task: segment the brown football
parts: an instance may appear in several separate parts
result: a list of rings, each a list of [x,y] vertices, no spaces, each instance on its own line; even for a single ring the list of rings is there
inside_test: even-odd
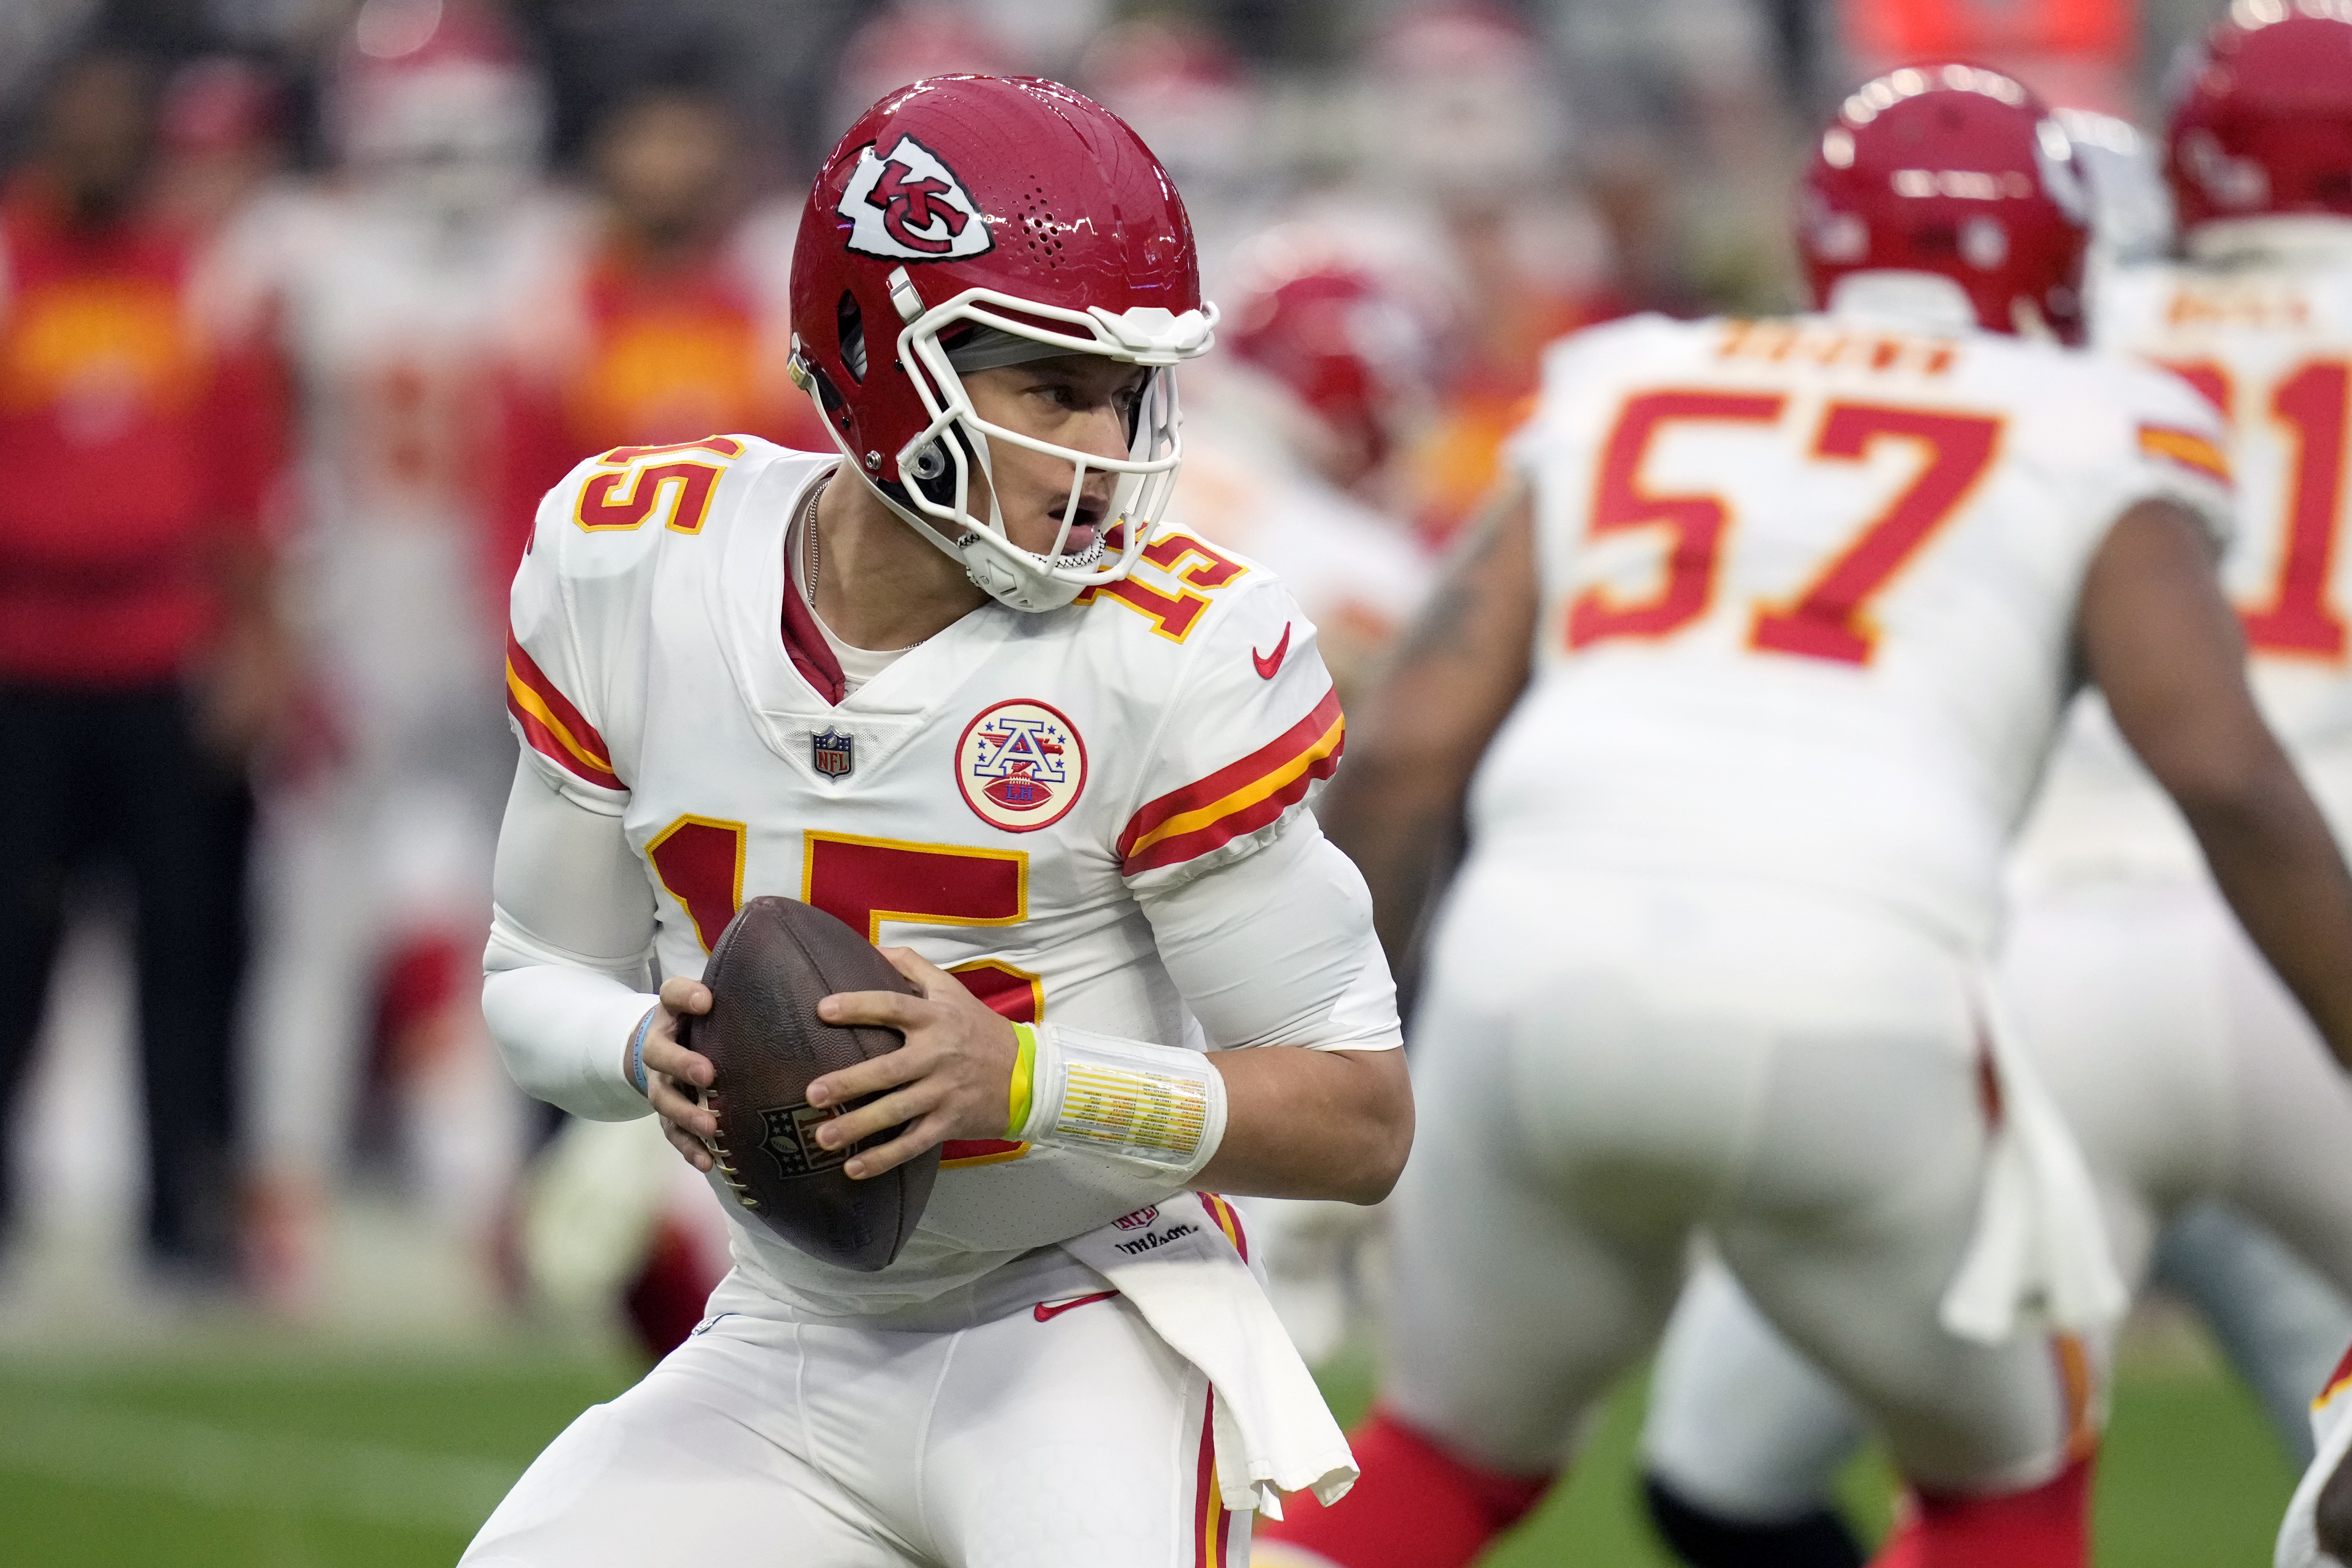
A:
[[[843,992],[891,990],[919,994],[871,944],[836,917],[795,900],[770,896],[752,899],[735,915],[710,952],[702,978],[714,995],[709,1014],[681,1019],[681,1041],[713,1062],[717,1078],[704,1098],[719,1121],[712,1152],[738,1202],[786,1242],[827,1263],[865,1272],[886,1268],[914,1232],[936,1177],[940,1156],[936,1149],[877,1176],[854,1182],[841,1169],[853,1152],[895,1136],[895,1131],[845,1149],[824,1150],[814,1138],[818,1125],[838,1111],[812,1109],[806,1089],[819,1076],[899,1048],[902,1034],[885,1027],[832,1026],[818,1020],[815,1005],[826,995]]]

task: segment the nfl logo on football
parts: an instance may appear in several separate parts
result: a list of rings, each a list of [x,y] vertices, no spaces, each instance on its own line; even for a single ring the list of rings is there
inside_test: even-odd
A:
[[[851,773],[854,764],[854,737],[829,728],[824,731],[812,734],[812,760],[815,772],[828,778],[839,778]]]

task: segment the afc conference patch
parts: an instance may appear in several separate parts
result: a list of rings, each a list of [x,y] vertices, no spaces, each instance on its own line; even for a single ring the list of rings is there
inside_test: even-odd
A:
[[[1074,724],[1055,708],[1034,700],[1015,700],[996,703],[974,718],[962,733],[956,752],[957,781],[966,804],[983,820],[1008,832],[1033,832],[1056,822],[1073,807],[1084,787],[1087,766],[1085,747]]]
[[[827,1151],[815,1142],[814,1130],[838,1111],[817,1109],[805,1104],[761,1110],[764,1133],[759,1148],[775,1163],[782,1176],[788,1179],[811,1175],[844,1164],[853,1151],[849,1146]]]
[[[816,773],[828,778],[837,778],[848,775],[854,768],[854,736],[839,732],[829,726],[824,731],[812,733],[812,763]]]

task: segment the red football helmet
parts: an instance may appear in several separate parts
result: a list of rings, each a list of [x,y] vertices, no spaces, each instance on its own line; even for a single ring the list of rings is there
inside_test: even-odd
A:
[[[2205,38],[2177,96],[2168,125],[2166,170],[2184,231],[2215,220],[2294,214],[2352,216],[2352,6],[2335,0],[2238,0]]]
[[[1895,69],[1850,94],[1818,143],[1804,181],[1800,244],[1814,302],[1826,308],[1842,280],[1859,273],[1930,274],[1958,285],[1982,328],[2012,333],[2042,325],[2065,342],[2081,341],[2081,282],[2091,217],[2088,193],[2068,136],[2038,99],[2006,74],[1962,63],[1935,63]]]
[[[1087,585],[1122,578],[1132,567],[1171,489],[1181,455],[1171,366],[1211,347],[1217,311],[1202,303],[1193,236],[1183,204],[1156,158],[1124,122],[1070,88],[1038,79],[949,75],[917,82],[885,96],[843,137],[817,177],[798,235],[791,281],[794,377],[813,395],[837,446],[894,510],[965,566],[978,586],[1013,607],[1040,611],[1066,605]],[[1150,369],[1125,460],[1106,459],[987,423],[976,415],[954,362],[1004,364],[1044,353],[1091,353]],[[1051,552],[1036,555],[1012,543],[992,502],[985,521],[969,511],[971,465],[987,471],[991,438],[1072,462],[1071,504]],[[1063,553],[1087,470],[1117,474],[1110,512],[1124,527],[1102,531],[1084,552]]]
[[[1228,282],[1237,301],[1228,321],[1227,345],[1233,354],[1284,384],[1346,447],[1352,463],[1367,470],[1380,466],[1397,441],[1398,427],[1426,395],[1435,372],[1434,337],[1428,318],[1377,271],[1290,232],[1276,229],[1245,247]]]

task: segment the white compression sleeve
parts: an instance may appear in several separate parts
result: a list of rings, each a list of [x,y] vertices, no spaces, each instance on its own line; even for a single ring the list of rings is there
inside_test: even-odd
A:
[[[1394,984],[1373,931],[1370,894],[1357,866],[1323,836],[1311,816],[1301,814],[1278,837],[1257,852],[1143,900],[1142,907],[1152,926],[1160,960],[1212,1044],[1219,1048],[1281,1045],[1323,1049],[1375,1050],[1402,1046]]]
[[[485,957],[484,1015],[509,1072],[526,1092],[586,1119],[613,1121],[645,1115],[649,1106],[625,1076],[623,1058],[631,1033],[657,998],[644,991],[656,926],[652,890],[617,817],[587,809],[558,794],[526,763],[519,768],[501,827],[494,877],[493,928]]]

